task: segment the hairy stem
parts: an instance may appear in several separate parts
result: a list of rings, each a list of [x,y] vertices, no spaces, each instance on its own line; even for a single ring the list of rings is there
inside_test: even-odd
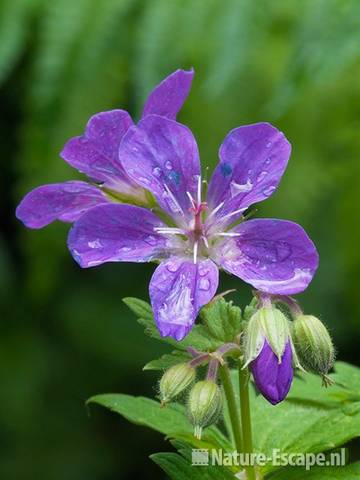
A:
[[[236,447],[238,453],[242,453],[242,436],[241,429],[240,418],[234,391],[228,366],[225,364],[220,366],[220,374],[223,387],[228,407],[231,424]]]
[[[238,364],[239,378],[240,406],[241,414],[241,421],[243,433],[243,448],[245,455],[246,453],[250,454],[253,453],[252,431],[251,422],[250,406],[249,389],[249,373],[247,368],[243,370],[241,360]],[[250,480],[256,480],[256,474],[254,466],[250,465],[246,467],[247,479]]]

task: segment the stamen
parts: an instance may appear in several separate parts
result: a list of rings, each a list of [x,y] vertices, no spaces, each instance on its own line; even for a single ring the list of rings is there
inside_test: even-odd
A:
[[[206,236],[202,235],[204,236],[201,237],[207,249],[208,247],[209,249],[209,244]]]
[[[167,185],[168,184],[164,184],[164,187],[167,194],[170,198],[177,210],[178,211],[173,213],[179,213],[184,216],[184,213],[181,207],[175,197],[173,193],[172,193]]]
[[[240,213],[244,212],[247,209],[245,208],[241,208],[243,209],[239,209],[232,212],[222,217],[221,220],[222,221],[231,217]]]
[[[197,240],[194,244],[193,256],[193,260],[194,264],[197,264],[198,248],[198,242]]]
[[[211,218],[223,207],[224,203],[225,202],[221,202],[216,208],[212,210],[207,219],[208,221]]]
[[[199,206],[201,203],[201,190],[202,184],[201,175],[199,175],[198,178],[197,195],[197,200]]]
[[[217,236],[230,237],[238,237],[242,235],[240,233],[230,232],[217,232],[219,233],[214,233],[213,236]]]
[[[154,231],[160,234],[163,234],[168,235],[166,234],[175,235],[185,235],[186,233],[186,231],[182,229],[173,227],[154,227]]]
[[[187,191],[186,193],[188,197],[189,198],[193,209],[195,210],[196,208],[195,202],[190,192]]]

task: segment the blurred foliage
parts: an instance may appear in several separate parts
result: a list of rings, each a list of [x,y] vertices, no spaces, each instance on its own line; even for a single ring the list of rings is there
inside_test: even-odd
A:
[[[358,0],[257,0],[52,0],[0,0],[0,104],[1,186],[0,283],[2,330],[0,341],[1,404],[0,415],[0,478],[28,480],[150,478],[158,472],[145,455],[162,449],[161,437],[144,431],[139,442],[138,430],[99,411],[87,418],[83,401],[92,394],[109,391],[151,395],[156,377],[141,372],[142,365],[165,352],[145,336],[119,298],[126,296],[146,297],[151,265],[108,265],[92,270],[79,270],[66,250],[67,225],[55,224],[41,231],[28,231],[14,219],[14,209],[23,194],[39,184],[75,178],[77,174],[57,156],[66,139],[80,133],[91,113],[118,107],[128,109],[136,119],[145,97],[154,85],[175,68],[195,66],[196,76],[192,92],[179,118],[196,134],[204,164],[212,169],[216,163],[218,146],[230,128],[266,119],[281,128],[293,144],[293,156],[278,193],[259,207],[259,215],[292,219],[303,224],[319,248],[321,263],[317,277],[301,299],[308,312],[320,315],[332,331],[341,359],[358,362],[359,283],[360,265],[360,226],[358,220],[358,196],[360,189],[360,50],[360,4]],[[223,276],[223,288],[237,288],[234,298],[244,304],[250,297],[249,289],[233,278]]]

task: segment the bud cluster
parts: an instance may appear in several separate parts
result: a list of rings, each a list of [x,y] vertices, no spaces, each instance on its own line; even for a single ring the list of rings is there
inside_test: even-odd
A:
[[[290,389],[295,368],[318,374],[323,378],[324,385],[328,385],[330,381],[327,374],[333,365],[335,356],[332,340],[324,324],[317,318],[311,315],[304,315],[296,302],[291,297],[273,297],[264,294],[258,293],[257,309],[252,314],[246,325],[243,345],[244,351],[244,368],[249,365],[256,385],[263,396],[272,404],[276,404],[284,400]],[[281,303],[286,306],[289,313],[288,316],[276,306]]]

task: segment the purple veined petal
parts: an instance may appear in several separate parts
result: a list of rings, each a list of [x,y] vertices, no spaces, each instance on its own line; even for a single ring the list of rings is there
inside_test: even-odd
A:
[[[156,324],[162,336],[170,336],[180,341],[188,334],[192,327],[200,308],[211,300],[215,294],[218,286],[218,267],[209,259],[201,260],[195,265],[191,260],[175,257],[171,257],[158,266],[153,275],[150,284],[149,291]]]
[[[128,175],[141,186],[153,193],[161,207],[174,218],[188,216],[191,205],[187,192],[196,197],[197,186],[200,173],[199,153],[196,142],[190,130],[182,124],[157,115],[149,115],[142,119],[137,126],[131,127],[122,141],[119,152],[122,163]]]
[[[85,212],[94,207],[101,204],[105,204],[110,201],[103,192],[97,187],[82,181],[70,181],[62,183],[45,185],[34,189],[27,194],[22,200],[16,210],[16,215],[27,227],[37,229],[41,228],[51,223],[56,220],[60,220],[66,222],[73,222],[82,216]]]
[[[89,119],[84,135],[72,138],[65,145],[61,153],[61,157],[72,166],[92,179],[99,182],[106,182],[110,185],[116,185],[117,180],[121,181],[123,188],[132,183],[125,173],[119,160],[118,153],[120,143],[124,135],[133,124],[132,119],[126,111],[122,110],[113,110],[96,114]]]
[[[269,343],[265,340],[264,345],[258,357],[249,365],[254,378],[255,383],[261,393],[268,401],[274,405],[278,404],[285,399],[290,389],[293,380],[292,351],[290,342],[287,343],[280,365],[277,357],[270,347]]]
[[[306,289],[313,277],[318,266],[319,259],[316,247],[301,226],[290,221],[270,219],[256,219],[243,222],[234,228],[231,232],[240,234],[238,236],[227,238],[214,248],[217,261],[225,270],[239,277],[259,290],[267,293],[286,295],[298,293]]]
[[[69,233],[68,240],[68,247],[75,260],[84,268],[95,266],[107,262],[146,262],[160,257],[166,248],[167,242],[164,236],[156,233],[154,228],[164,226],[163,222],[150,211],[146,209],[134,206],[122,204],[107,204],[95,208],[83,215],[73,226]]]
[[[188,71],[179,69],[174,72],[163,80],[150,94],[147,99],[144,106],[142,117],[144,117],[150,114],[155,114],[175,120],[178,113],[182,107],[189,93],[194,75],[194,70],[192,69]]]
[[[220,161],[214,172],[210,181],[207,200],[210,208],[214,208],[223,203],[223,207],[219,209],[217,216],[219,217],[241,209],[246,210],[250,205],[268,198],[275,191],[287,166],[291,151],[291,146],[284,134],[268,123],[258,123],[237,128],[231,131],[226,137],[219,151]],[[231,217],[230,223],[234,221],[236,217]]]

